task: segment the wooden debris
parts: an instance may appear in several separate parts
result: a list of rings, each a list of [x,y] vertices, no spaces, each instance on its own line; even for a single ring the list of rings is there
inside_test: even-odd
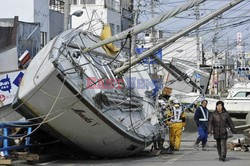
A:
[[[12,153],[15,157],[16,159],[21,160],[25,160],[25,156],[29,153],[25,152],[12,152]]]
[[[148,155],[151,156],[159,156],[161,151],[162,150],[153,150],[149,152]]]
[[[53,154],[38,154],[23,152],[14,152],[13,155],[19,160],[25,160],[29,163],[33,164],[37,163],[46,162],[56,159],[56,156]]]
[[[230,141],[227,145],[227,148],[230,150],[234,150],[235,144],[231,142]]]
[[[0,159],[0,165],[11,165],[11,159]]]
[[[249,148],[249,145],[241,143],[237,143],[229,142],[227,145],[227,147],[229,150],[236,151],[248,152],[249,151],[248,146]]]
[[[30,161],[39,161],[40,160],[40,156],[38,154],[34,154],[30,153],[31,154],[27,154],[25,157],[25,160]]]

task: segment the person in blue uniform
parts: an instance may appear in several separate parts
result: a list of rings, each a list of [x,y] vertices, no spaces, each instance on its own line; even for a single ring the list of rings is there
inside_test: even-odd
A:
[[[198,135],[199,135],[197,139],[196,140],[195,145],[194,145],[196,149],[199,149],[199,143],[202,142],[202,150],[206,150],[206,146],[208,135],[208,128],[209,110],[207,108],[207,100],[203,99],[201,102],[201,104],[196,110],[194,117],[194,119],[197,125],[198,129]]]

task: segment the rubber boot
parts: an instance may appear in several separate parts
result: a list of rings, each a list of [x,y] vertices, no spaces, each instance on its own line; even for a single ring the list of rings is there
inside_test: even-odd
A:
[[[169,147],[165,149],[160,152],[162,154],[173,154],[174,152],[174,148],[171,146],[169,146]]]
[[[170,145],[167,151],[167,154],[173,154],[174,152],[174,147],[173,147]]]
[[[202,150],[205,151],[206,151],[206,144],[202,144]]]
[[[194,147],[197,151],[199,149],[199,145],[200,141],[197,137],[197,139],[194,145]]]
[[[158,141],[153,141],[154,150],[159,150],[158,143]]]
[[[164,139],[162,139],[158,141],[158,145],[160,150],[164,150],[165,148],[163,146],[164,143]]]

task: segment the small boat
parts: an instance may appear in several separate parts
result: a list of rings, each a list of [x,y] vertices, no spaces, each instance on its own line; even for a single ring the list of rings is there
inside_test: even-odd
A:
[[[246,115],[250,112],[250,83],[246,83],[238,82],[240,83],[236,83],[232,88],[228,90],[228,94],[229,93],[225,100],[223,100],[225,104],[225,107],[227,110],[231,115],[232,116],[237,118],[241,118],[245,119]],[[213,110],[215,109],[216,102],[219,100],[213,99],[208,99],[208,109]]]

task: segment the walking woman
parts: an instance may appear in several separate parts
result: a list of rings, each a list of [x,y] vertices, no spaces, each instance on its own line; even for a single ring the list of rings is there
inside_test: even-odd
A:
[[[227,152],[227,141],[228,137],[227,132],[227,128],[230,128],[233,133],[236,133],[235,128],[231,118],[229,114],[226,110],[222,101],[218,101],[216,104],[216,108],[209,119],[209,134],[213,134],[215,139],[217,143],[217,149],[220,161],[225,161],[226,156]]]

